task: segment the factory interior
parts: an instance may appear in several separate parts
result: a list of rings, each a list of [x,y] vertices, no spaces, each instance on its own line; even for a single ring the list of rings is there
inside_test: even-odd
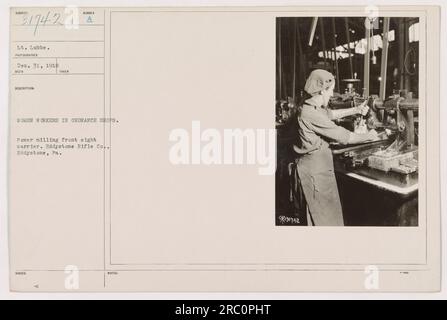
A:
[[[336,124],[354,132],[372,129],[381,134],[378,140],[352,145],[330,144],[333,157],[335,173],[345,226],[418,226],[418,175],[419,43],[419,19],[414,17],[284,17],[276,19],[276,110],[277,148],[276,189],[276,225],[308,225],[299,218],[294,199],[292,172],[294,160],[298,157],[292,147],[296,139],[296,111],[302,101],[306,80],[312,70],[325,69],[335,76],[334,96],[329,101],[328,109],[339,109],[353,107],[366,102],[369,107],[367,115],[355,115],[336,120]]]

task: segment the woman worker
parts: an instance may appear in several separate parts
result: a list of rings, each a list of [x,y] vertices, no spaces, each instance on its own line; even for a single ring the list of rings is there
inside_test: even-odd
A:
[[[366,114],[369,108],[365,105],[348,109],[332,110],[327,109],[329,100],[334,92],[335,79],[331,73],[321,69],[317,69],[312,72],[306,82],[304,90],[308,94],[298,112],[298,144],[292,147],[299,155],[296,161],[299,184],[307,204],[307,215],[308,225],[323,226],[340,226],[344,225],[341,205],[334,172],[332,152],[329,147],[329,142],[334,141],[343,144],[352,144],[370,141],[377,139],[377,133],[374,131],[362,134],[355,133],[335,124],[332,120],[355,114]]]

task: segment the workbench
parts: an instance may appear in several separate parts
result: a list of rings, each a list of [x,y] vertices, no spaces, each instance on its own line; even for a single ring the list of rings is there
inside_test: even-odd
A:
[[[334,156],[334,165],[341,202],[342,203],[345,225],[350,226],[418,226],[418,172],[405,175],[393,172],[385,172],[367,167],[354,168],[346,169],[344,163],[338,156]]]

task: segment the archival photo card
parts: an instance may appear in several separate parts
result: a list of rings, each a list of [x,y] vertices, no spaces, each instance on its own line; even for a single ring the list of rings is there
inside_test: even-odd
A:
[[[8,195],[10,290],[16,292],[328,292],[432,292],[440,289],[440,200],[439,137],[440,87],[439,8],[434,6],[342,6],[298,7],[19,7],[10,9],[10,67]]]

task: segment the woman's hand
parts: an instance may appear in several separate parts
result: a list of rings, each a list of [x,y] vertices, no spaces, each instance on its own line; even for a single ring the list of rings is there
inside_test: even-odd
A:
[[[357,114],[366,115],[369,109],[369,106],[367,105],[367,101],[364,101],[363,103],[356,107],[355,106],[357,113]]]
[[[376,130],[372,129],[366,134],[368,134],[369,140],[373,141],[380,140],[378,133],[377,134]]]

